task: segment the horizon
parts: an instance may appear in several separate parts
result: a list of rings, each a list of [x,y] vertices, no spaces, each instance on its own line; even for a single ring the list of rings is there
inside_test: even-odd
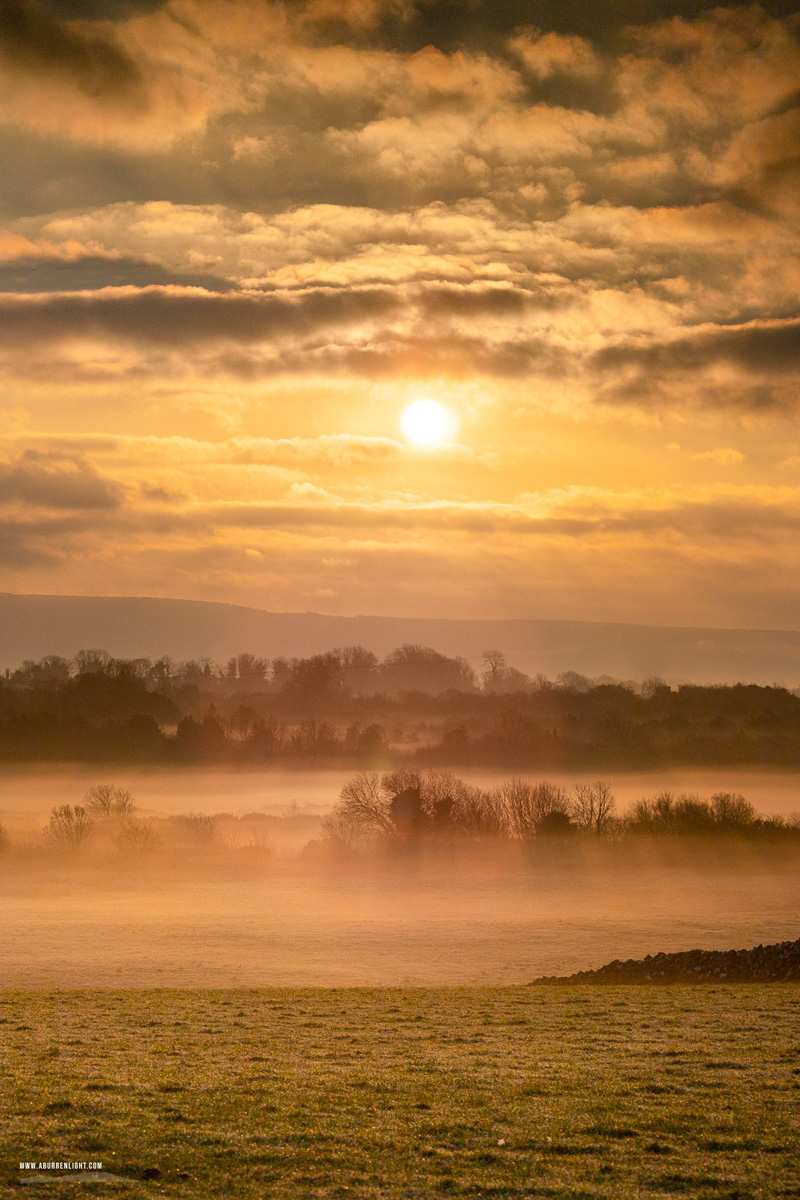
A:
[[[795,688],[800,680],[800,631],[649,625],[524,618],[442,618],[278,612],[222,602],[148,597],[35,596],[0,593],[0,669],[16,669],[23,660],[40,660],[51,654],[72,658],[82,649],[101,647],[114,657],[128,659],[169,657],[180,661],[206,656],[219,662],[246,651],[274,657],[306,658],[346,646],[361,646],[383,657],[404,643],[422,644],[448,656],[463,656],[476,668],[487,650],[501,651],[509,663],[532,677],[541,674],[551,679],[570,670],[585,676],[639,681],[658,676],[673,684],[711,685],[744,683]]]
[[[169,596],[126,593],[93,593],[15,592],[0,590],[0,597],[13,597],[21,599],[140,601],[171,604],[195,604],[241,608],[274,616],[292,616],[317,617],[324,619],[426,622],[456,624],[519,623],[577,625],[603,625],[683,631],[693,631],[763,633],[800,633],[800,621],[794,626],[714,625],[692,625],[645,621],[617,621],[588,618],[568,618],[537,615],[508,617],[500,616],[450,617],[426,613],[409,615],[369,612],[326,613],[318,609],[272,609],[257,605],[228,600],[209,599],[185,596]]]

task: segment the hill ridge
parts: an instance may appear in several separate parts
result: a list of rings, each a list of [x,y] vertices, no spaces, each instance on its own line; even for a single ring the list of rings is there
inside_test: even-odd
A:
[[[590,676],[641,679],[658,674],[672,682],[721,683],[742,682],[800,684],[800,631],[652,625],[622,622],[575,621],[558,618],[466,618],[382,616],[363,614],[344,616],[311,612],[276,612],[228,602],[139,596],[65,596],[0,592],[0,670],[53,653],[71,657],[80,649],[100,647],[119,657],[159,657],[165,654],[177,659],[207,656],[220,661],[246,649],[270,657],[303,657],[348,644],[361,644],[382,656],[404,642],[421,642],[449,655],[461,655],[477,666],[484,649],[502,649],[510,664],[532,675],[540,672],[551,677],[570,669]]]

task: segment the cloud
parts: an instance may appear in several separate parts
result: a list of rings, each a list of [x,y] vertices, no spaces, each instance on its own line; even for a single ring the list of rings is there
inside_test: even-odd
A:
[[[13,71],[28,72],[69,79],[84,94],[103,103],[118,104],[140,110],[145,103],[142,74],[134,61],[111,36],[99,31],[77,28],[54,17],[37,0],[4,0],[0,15],[0,53]]]
[[[374,289],[359,291],[315,291],[296,297],[255,294],[220,295],[200,289],[155,286],[144,288],[109,288],[95,293],[61,294],[41,296],[0,296],[0,340],[13,343],[21,338],[43,342],[78,337],[103,337],[163,346],[191,344],[197,342],[256,342],[289,333],[305,333],[326,325],[365,322],[395,311],[398,303],[389,291]]]
[[[110,436],[98,434],[78,435],[17,433],[0,439],[0,452],[10,460],[88,462],[101,465],[106,472],[142,472],[149,480],[155,470],[166,469],[176,478],[197,471],[204,477],[218,469],[232,472],[226,486],[230,487],[232,478],[241,479],[243,467],[261,471],[276,467],[290,470],[333,472],[341,481],[341,468],[374,469],[380,472],[405,462],[419,462],[419,451],[407,443],[386,437],[343,434],[328,434],[315,437],[273,438],[242,436],[213,441],[177,436]],[[468,446],[450,441],[426,448],[425,461],[428,465],[453,463],[473,466],[478,463],[493,465],[491,456],[479,454]],[[176,499],[175,490],[144,484],[150,499],[168,501]],[[282,483],[295,477],[285,473],[273,476]],[[184,492],[179,490],[176,498],[184,500]]]
[[[717,447],[706,451],[699,452],[693,455],[694,459],[700,461],[709,461],[721,466],[735,466],[745,462],[745,455],[733,448],[727,447]]]
[[[14,522],[7,522],[0,518],[0,564],[11,570],[27,570],[33,568],[57,569],[62,561],[60,557],[37,547],[31,543],[27,530]]]
[[[310,595],[344,610],[484,604],[490,612],[588,604],[621,614],[639,594],[640,618],[687,612],[702,594],[722,615],[760,601],[756,581],[769,578],[775,613],[793,612],[782,576],[795,551],[798,505],[795,491],[766,488],[765,463],[796,458],[780,423],[797,410],[800,264],[796,234],[799,48],[795,6],[781,0],[751,6],[645,0],[577,6],[550,0],[117,0],[9,0],[0,23],[0,156],[14,167],[0,177],[0,376],[8,437],[0,442],[3,543],[25,586],[84,591],[114,587],[294,605]],[[434,394],[459,419],[461,444],[419,453],[396,439],[404,404]],[[702,490],[696,480],[720,476],[739,486]]]
[[[510,49],[517,54],[531,73],[541,80],[546,80],[555,75],[567,75],[582,78],[593,78],[601,71],[601,65],[590,42],[583,38],[574,35],[566,36],[551,32],[544,33],[541,29],[528,28],[511,40]]]
[[[2,240],[0,240],[0,293],[15,292],[32,294],[74,291],[88,292],[117,287],[144,287],[153,285],[198,288],[219,292],[228,290],[231,285],[223,278],[206,273],[189,273],[172,272],[155,262],[116,255],[81,253],[68,256],[47,252],[36,246],[36,253],[19,253],[2,261]]]
[[[648,396],[665,397],[664,385],[672,383],[672,404],[682,403],[676,391],[688,381],[691,392],[682,402],[708,402],[711,406],[762,409],[793,407],[796,402],[796,377],[800,367],[800,320],[780,322],[755,322],[727,329],[705,329],[690,336],[641,345],[628,341],[605,347],[596,353],[593,361],[601,373],[610,373],[614,378],[601,397],[608,402],[647,402]],[[721,366],[735,369],[739,374],[715,379],[710,372]],[[788,380],[788,387],[780,386],[783,376]]]
[[[800,134],[800,109],[795,96],[795,105],[786,111],[769,115],[760,121],[749,124],[735,134],[716,168],[716,177],[729,196],[745,206],[783,218],[796,219],[800,211],[800,160],[796,151]]]
[[[58,509],[103,510],[116,508],[120,504],[121,490],[117,484],[101,475],[92,464],[77,457],[67,458],[29,449],[16,459],[0,463],[0,504],[19,503],[24,505]]]

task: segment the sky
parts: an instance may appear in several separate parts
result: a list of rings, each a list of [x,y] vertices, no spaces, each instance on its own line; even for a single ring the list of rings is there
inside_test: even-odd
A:
[[[644,0],[118,0],[4,0],[0,16],[0,502],[0,590],[56,594],[161,596],[228,601],[272,610],[444,617],[536,617],[755,628],[800,628],[800,391],[800,20],[796,4],[722,5]],[[420,398],[440,404],[448,420],[444,438],[424,447],[403,436],[403,411]]]

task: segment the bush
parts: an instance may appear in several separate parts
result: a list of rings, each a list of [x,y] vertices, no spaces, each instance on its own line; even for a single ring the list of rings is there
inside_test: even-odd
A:
[[[216,838],[217,827],[214,815],[190,813],[173,818],[179,827],[186,831],[194,842],[205,844],[212,842]]]
[[[709,802],[692,795],[682,795],[676,798],[670,792],[664,792],[652,799],[639,801],[625,823],[630,831],[658,835],[669,835],[680,836],[752,830],[758,823],[754,807],[741,794],[727,793],[716,793]]]
[[[116,839],[117,848],[124,854],[140,855],[154,849],[158,840],[154,831],[150,825],[143,821],[136,819],[125,821]]]
[[[572,821],[567,813],[558,809],[554,809],[541,818],[536,827],[537,838],[548,838],[569,836],[577,832],[577,827]]]

